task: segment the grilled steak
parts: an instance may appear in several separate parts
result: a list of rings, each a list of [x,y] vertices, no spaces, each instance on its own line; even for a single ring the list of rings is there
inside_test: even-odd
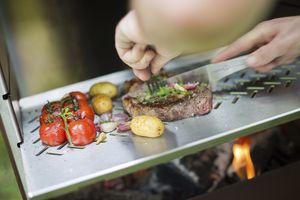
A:
[[[142,102],[132,94],[141,87],[142,83],[137,81],[126,82],[131,84],[130,87],[127,87],[127,94],[122,98],[124,110],[132,116],[147,115],[156,116],[164,121],[172,121],[192,117],[198,115],[203,115],[209,112],[212,108],[212,93],[210,88],[207,84],[202,84],[198,86],[187,94],[181,94],[171,95],[158,101],[152,102]]]

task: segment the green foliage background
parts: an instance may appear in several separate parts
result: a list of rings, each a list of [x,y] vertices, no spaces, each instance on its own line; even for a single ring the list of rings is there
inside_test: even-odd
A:
[[[5,145],[3,140],[2,133],[0,133],[0,199],[3,200],[17,200],[22,199],[18,187],[14,173],[10,162],[8,153],[6,149],[6,145]]]

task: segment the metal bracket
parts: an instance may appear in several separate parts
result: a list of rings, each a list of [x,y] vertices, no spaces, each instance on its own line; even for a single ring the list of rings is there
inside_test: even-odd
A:
[[[3,95],[2,96],[3,100],[8,100],[10,96],[10,93],[9,92]]]

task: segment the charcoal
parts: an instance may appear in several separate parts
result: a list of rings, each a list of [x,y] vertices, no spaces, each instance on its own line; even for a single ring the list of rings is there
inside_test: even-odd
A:
[[[188,171],[192,171],[198,178],[198,184],[200,188],[199,194],[202,194],[212,190],[224,179],[226,175],[226,171],[231,161],[232,155],[232,143],[224,143],[213,148],[191,155],[182,158],[181,163]]]
[[[177,199],[179,200],[188,198],[197,194],[200,189],[194,181],[189,177],[185,175],[172,163],[160,165],[155,167],[149,182],[146,186],[142,188],[145,192],[149,193],[158,194],[162,195],[164,200],[170,200]]]
[[[103,184],[96,184],[91,186],[80,189],[75,192],[61,196],[51,200],[134,200],[162,200],[162,197],[158,195],[152,194],[147,194],[140,191],[134,190],[124,190],[120,191],[111,189],[106,189],[101,185]]]

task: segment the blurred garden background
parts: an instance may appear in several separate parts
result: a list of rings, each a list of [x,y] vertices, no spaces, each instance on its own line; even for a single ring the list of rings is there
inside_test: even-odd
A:
[[[15,176],[10,162],[8,153],[6,149],[6,147],[3,140],[2,134],[1,132],[0,141],[0,200],[17,200],[21,199],[21,195],[19,191]]]

